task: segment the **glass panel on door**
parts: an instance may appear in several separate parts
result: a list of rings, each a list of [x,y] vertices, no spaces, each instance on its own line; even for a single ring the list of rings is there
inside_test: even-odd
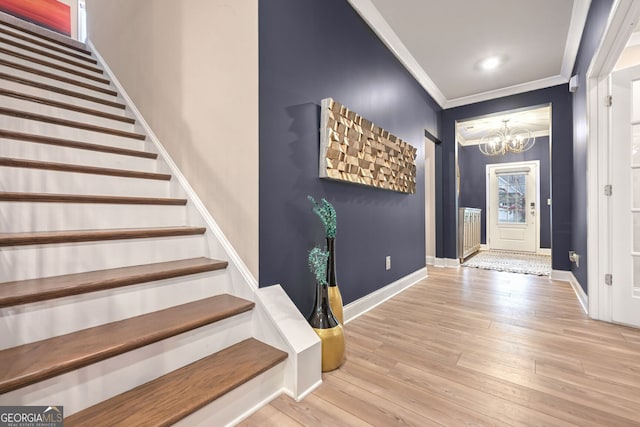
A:
[[[497,176],[498,192],[498,222],[505,224],[525,224],[527,220],[526,215],[526,179],[527,175],[524,173],[518,173],[514,174],[501,174]]]

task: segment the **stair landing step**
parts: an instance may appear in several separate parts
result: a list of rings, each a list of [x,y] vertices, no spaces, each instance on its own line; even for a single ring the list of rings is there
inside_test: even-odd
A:
[[[0,283],[0,307],[6,307],[99,291],[177,277],[205,272],[225,269],[229,262],[201,257],[188,259],[89,272],[26,280]]]
[[[151,205],[186,205],[188,199],[147,197],[125,196],[111,196],[95,195],[73,194],[35,193],[9,192],[0,192],[0,202],[10,201],[15,202],[72,203],[120,204]]]
[[[4,25],[35,37],[43,39],[48,41],[82,53],[90,56],[91,52],[87,49],[85,44],[61,35],[33,24],[7,14],[1,12],[0,17],[0,25]]]
[[[7,246],[15,246],[45,244],[70,243],[128,239],[150,238],[193,235],[203,234],[207,231],[205,227],[196,227],[180,226],[177,227],[141,228],[135,229],[117,229],[95,230],[54,231],[40,232],[12,233],[0,233],[0,247]]]
[[[255,339],[250,338],[223,350],[117,396],[65,418],[64,425],[68,427],[90,425],[94,427],[106,427],[143,425],[148,426],[168,426],[173,424],[278,364],[287,359],[287,354]]]
[[[65,172],[78,173],[124,177],[133,178],[159,180],[168,181],[172,178],[170,174],[165,174],[150,172],[99,167],[71,164],[30,160],[0,157],[0,166],[11,167],[48,170]]]
[[[250,310],[254,307],[254,303],[231,295],[224,294],[107,324],[0,351],[0,365],[2,372],[0,379],[0,394],[26,386],[106,359],[165,339]]]
[[[32,134],[0,129],[0,138],[12,139],[13,140],[51,145],[85,150],[102,152],[106,153],[153,159],[157,159],[157,154],[150,152],[122,148],[99,144],[97,144],[51,137],[43,135]]]

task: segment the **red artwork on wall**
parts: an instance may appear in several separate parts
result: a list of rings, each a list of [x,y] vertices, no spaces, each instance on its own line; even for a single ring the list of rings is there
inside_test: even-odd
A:
[[[71,37],[71,7],[56,0],[0,0],[0,11],[7,13],[49,29]]]

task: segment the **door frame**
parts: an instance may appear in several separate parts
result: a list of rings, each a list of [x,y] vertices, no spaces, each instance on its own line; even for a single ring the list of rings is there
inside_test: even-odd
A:
[[[587,247],[589,263],[587,267],[588,289],[588,313],[591,318],[611,322],[612,318],[612,295],[611,288],[605,284],[605,275],[611,271],[611,251],[612,245],[610,223],[610,201],[604,192],[604,188],[610,181],[610,171],[612,167],[609,154],[611,144],[610,121],[610,110],[607,104],[607,99],[611,92],[609,78],[616,64],[640,18],[640,3],[632,0],[616,0],[612,8],[602,40],[592,60],[586,75],[587,89]]]
[[[536,187],[535,191],[536,193],[536,220],[535,243],[535,253],[537,254],[541,253],[540,242],[540,160],[530,160],[526,161],[501,163],[486,164],[486,189],[485,193],[486,197],[485,207],[486,205],[486,224],[487,248],[490,248],[489,237],[490,239],[491,213],[490,209],[492,205],[490,199],[490,169],[498,167],[496,168],[514,169],[528,167],[535,167]]]

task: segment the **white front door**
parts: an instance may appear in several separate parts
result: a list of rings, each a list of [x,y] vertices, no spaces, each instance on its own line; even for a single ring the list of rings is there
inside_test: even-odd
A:
[[[611,238],[611,262],[613,283],[612,290],[612,318],[614,322],[640,326],[640,65],[612,73],[612,93],[614,101],[612,108],[610,157],[611,161],[610,176],[613,191],[610,198]]]
[[[487,242],[490,249],[526,252],[537,252],[538,246],[538,169],[538,161],[510,163],[487,165]]]

